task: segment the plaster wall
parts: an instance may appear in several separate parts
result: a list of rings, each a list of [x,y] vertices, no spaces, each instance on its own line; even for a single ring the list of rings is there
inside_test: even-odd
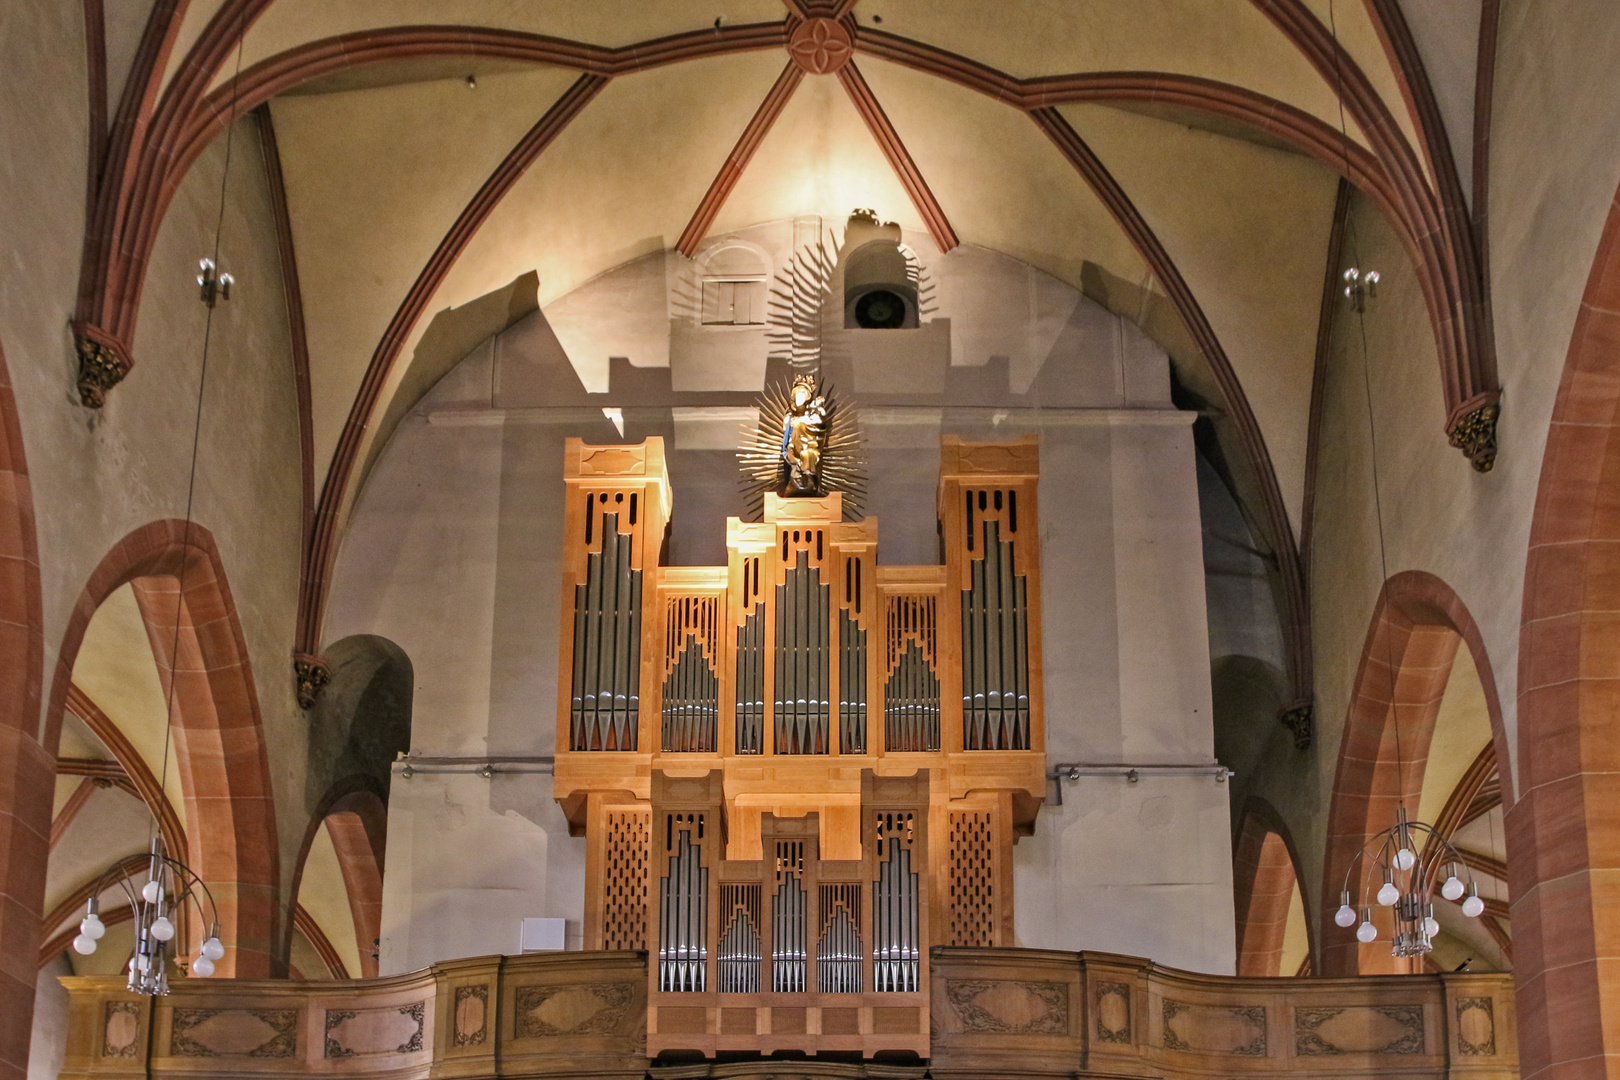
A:
[[[765,369],[726,365],[737,330],[704,331],[678,299],[691,291],[679,264],[660,282],[645,258],[558,301],[568,327],[559,335],[539,311],[476,348],[404,419],[361,493],[338,561],[326,634],[378,634],[400,645],[416,669],[411,750],[417,757],[545,756],[555,749],[563,440],[609,443],[664,437],[675,495],[667,559],[678,566],[724,563],[724,517],[743,514],[731,447]],[[1042,439],[1041,525],[1048,752],[1050,761],[1212,765],[1213,748],[1192,415],[1170,407],[1167,359],[1141,333],[1053,279],[991,251],[925,262],[941,298],[919,331],[824,331],[828,380],[857,390],[866,432],[882,564],[929,564],[939,559],[934,504],[941,434],[984,440],[1036,433]],[[1073,784],[1063,807],[1050,806],[1014,856],[1018,887],[1030,893],[1016,931],[1027,945],[1141,950],[1180,967],[1229,972],[1233,966],[1225,790],[1209,774],[1164,776],[1139,789],[1119,777]],[[397,973],[451,957],[514,950],[522,916],[564,917],[576,947],[582,924],[584,840],[569,837],[543,770],[502,772],[483,780],[475,764],[394,766],[380,969]],[[749,230],[750,241],[781,259],[793,234],[784,224]],[[630,334],[578,317],[620,307]],[[678,348],[656,348],[653,315],[684,339]],[[911,334],[899,360],[883,347],[887,335]],[[613,361],[618,341],[643,341],[639,354]],[[721,359],[702,348],[709,333]]]
[[[204,319],[193,278],[198,257],[210,251],[224,193],[221,260],[239,282],[232,299],[216,310],[192,516],[216,538],[245,637],[270,752],[285,882],[305,825],[292,794],[303,763],[303,726],[290,688],[289,661],[297,591],[301,503],[297,405],[269,192],[251,120],[236,125],[228,184],[221,186],[226,146],[219,139],[204,152],[180,186],[161,227],[142,299],[133,370],[98,412],[80,406],[74,386],[78,367],[69,326],[79,285],[89,144],[84,8],[70,3],[28,3],[0,7],[0,220],[5,221],[6,257],[0,264],[0,338],[17,400],[31,485],[43,593],[44,683],[49,688],[65,628],[90,573],[122,537],[156,519],[185,517]],[[53,718],[40,715],[40,737],[54,746]]]
[[[1430,571],[1451,586],[1475,618],[1486,647],[1517,776],[1516,686],[1526,550],[1547,430],[1576,314],[1604,221],[1620,178],[1620,118],[1611,107],[1620,79],[1611,58],[1620,51],[1620,31],[1607,4],[1570,1],[1556,4],[1504,3],[1499,33],[1491,138],[1490,221],[1491,292],[1502,394],[1498,460],[1490,474],[1474,473],[1439,430],[1444,413],[1429,322],[1408,260],[1383,219],[1359,196],[1353,205],[1346,261],[1380,269],[1384,280],[1365,317],[1382,507],[1384,557],[1379,550],[1360,332],[1355,316],[1341,307],[1326,379],[1318,469],[1312,588],[1317,737],[1306,762],[1272,762],[1267,795],[1293,826],[1308,889],[1321,889],[1321,853],[1336,761],[1356,670],[1378,589],[1385,576],[1411,569]],[[1315,895],[1310,914],[1319,920],[1321,897]]]
[[[1379,269],[1384,279],[1365,316],[1383,523],[1383,557],[1377,530],[1360,326],[1348,306],[1339,307],[1326,379],[1317,468],[1311,590],[1315,673],[1315,742],[1308,752],[1295,751],[1284,733],[1260,740],[1249,774],[1259,782],[1235,790],[1262,796],[1284,815],[1300,853],[1310,919],[1320,925],[1323,845],[1336,763],[1356,671],[1378,590],[1387,575],[1415,568],[1437,575],[1457,593],[1479,625],[1494,679],[1512,759],[1510,789],[1516,785],[1518,640],[1527,544],[1553,402],[1596,245],[1620,179],[1620,118],[1611,105],[1620,88],[1620,27],[1600,0],[1541,3],[1506,0],[1501,9],[1490,137],[1489,222],[1490,291],[1502,394],[1498,458],[1490,474],[1474,473],[1441,432],[1445,414],[1428,315],[1406,254],[1380,215],[1359,195],[1354,199],[1343,265]],[[1413,17],[1420,45],[1432,59],[1435,32],[1443,24],[1467,30],[1451,5]],[[1435,60],[1437,68],[1461,68],[1460,59]]]

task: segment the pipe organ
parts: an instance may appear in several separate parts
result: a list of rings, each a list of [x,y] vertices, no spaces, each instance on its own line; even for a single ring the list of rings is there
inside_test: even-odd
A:
[[[878,564],[879,521],[844,522],[840,496],[766,496],[762,522],[727,521],[727,566],[665,568],[658,560],[672,503],[661,440],[603,448],[569,440],[566,456],[565,555],[555,790],[574,831],[587,839],[586,949],[636,949],[648,952],[648,1053],[813,1051],[927,1053],[930,945],[1012,946],[1012,845],[1032,828],[1044,792],[1036,442],[977,444],[944,438],[937,505],[944,565],[903,567]]]

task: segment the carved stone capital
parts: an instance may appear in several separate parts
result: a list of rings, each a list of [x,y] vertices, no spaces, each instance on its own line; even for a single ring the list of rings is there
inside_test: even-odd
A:
[[[1447,425],[1447,432],[1451,445],[1460,449],[1469,459],[1475,470],[1483,473],[1491,470],[1497,453],[1496,425],[1500,410],[1498,395],[1493,394],[1475,396],[1455,410]]]
[[[1286,704],[1278,710],[1278,720],[1292,733],[1295,747],[1299,750],[1309,749],[1312,743],[1314,727],[1314,705],[1312,700],[1306,699]]]
[[[123,380],[132,366],[132,362],[123,346],[110,336],[91,327],[81,324],[74,327],[75,345],[79,360],[77,384],[81,402],[85,407],[98,409],[104,406],[106,392]]]
[[[295,653],[293,663],[296,696],[300,707],[306,711],[313,708],[320,693],[331,680],[330,668],[325,660],[317,656]]]

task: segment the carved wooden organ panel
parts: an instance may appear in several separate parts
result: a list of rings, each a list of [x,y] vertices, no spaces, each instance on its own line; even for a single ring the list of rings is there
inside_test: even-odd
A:
[[[1030,830],[1045,789],[1041,675],[1036,443],[972,444],[945,438],[938,498],[944,566],[879,566],[879,521],[843,522],[840,497],[766,497],[763,522],[728,521],[726,567],[661,567],[657,560],[671,504],[661,440],[611,448],[568,442],[565,569],[555,789],[573,827],[587,837],[586,948],[647,949],[649,956],[648,1051],[928,1051],[928,950],[931,945],[1012,946],[1012,842]]]

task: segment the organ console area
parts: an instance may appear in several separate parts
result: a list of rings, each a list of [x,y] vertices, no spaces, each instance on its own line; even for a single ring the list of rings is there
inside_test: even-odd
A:
[[[725,521],[728,561],[724,567],[664,567],[659,560],[673,499],[660,438],[625,447],[567,443],[564,575],[555,790],[575,833],[587,837],[586,949],[647,951],[649,1056],[757,1052],[929,1053],[930,946],[1013,946],[1012,844],[1031,831],[1045,790],[1036,442],[974,443],[942,439],[938,500],[941,564],[893,567],[879,563],[880,519],[845,522],[841,496],[766,496],[762,522]]]

